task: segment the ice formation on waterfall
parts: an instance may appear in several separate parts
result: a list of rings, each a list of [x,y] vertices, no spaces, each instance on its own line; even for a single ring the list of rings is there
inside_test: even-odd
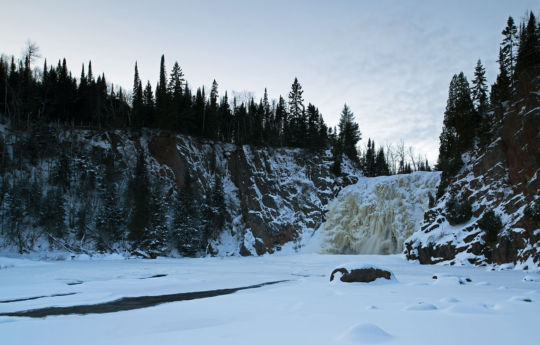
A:
[[[321,251],[327,253],[356,254],[387,254],[398,253],[403,250],[403,243],[412,233],[420,228],[424,212],[428,209],[429,199],[429,194],[435,195],[440,178],[440,172],[416,172],[406,175],[383,176],[372,178],[362,178],[354,185],[349,186],[342,190],[337,197],[329,204],[325,222],[321,226],[318,231],[321,238]]]

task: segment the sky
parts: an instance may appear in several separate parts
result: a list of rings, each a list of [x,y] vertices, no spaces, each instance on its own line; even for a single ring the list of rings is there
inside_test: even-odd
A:
[[[507,18],[511,15],[518,23],[530,9],[538,13],[540,6],[537,0],[456,0],[452,1],[424,0],[396,1],[308,0],[152,1],[0,0],[0,53],[20,56],[26,41],[30,40],[38,44],[42,57],[53,63],[64,57],[75,75],[79,75],[82,63],[91,60],[94,74],[104,72],[108,81],[131,91],[134,65],[137,60],[143,84],[147,79],[155,86],[158,77],[160,57],[164,54],[168,71],[177,60],[191,86],[209,86],[215,78],[221,92],[250,92],[260,99],[266,87],[271,98],[286,97],[296,76],[303,86],[305,103],[311,102],[317,106],[330,126],[337,125],[342,107],[346,102],[353,112],[362,132],[362,146],[372,137],[377,145],[394,144],[402,141],[435,163],[438,153],[439,137],[451,75],[463,71],[471,81],[476,60],[481,59],[486,69],[488,82],[492,83],[496,77],[498,49]]]

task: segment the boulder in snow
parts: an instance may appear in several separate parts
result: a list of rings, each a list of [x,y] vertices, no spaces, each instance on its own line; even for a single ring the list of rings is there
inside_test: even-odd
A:
[[[338,278],[343,282],[360,282],[367,283],[372,282],[380,278],[388,280],[396,280],[393,274],[391,271],[373,266],[364,266],[359,268],[339,267],[333,270],[330,277],[330,281],[334,281],[334,276],[340,273],[342,276]]]

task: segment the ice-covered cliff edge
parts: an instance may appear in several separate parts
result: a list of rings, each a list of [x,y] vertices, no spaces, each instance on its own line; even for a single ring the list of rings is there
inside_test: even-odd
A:
[[[440,172],[416,172],[411,174],[362,178],[355,184],[344,188],[334,200],[329,203],[325,222],[321,225],[307,249],[328,253],[359,254],[387,254],[398,253],[403,250],[403,243],[415,230],[419,229],[423,219],[424,212],[428,209],[429,201],[429,194],[434,196],[440,179]]]

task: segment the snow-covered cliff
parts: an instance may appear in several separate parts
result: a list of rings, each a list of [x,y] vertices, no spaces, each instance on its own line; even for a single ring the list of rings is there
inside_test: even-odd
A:
[[[403,243],[410,235],[420,227],[424,213],[428,209],[430,194],[434,197],[441,175],[437,172],[416,172],[411,174],[362,178],[355,184],[344,188],[334,200],[330,202],[326,219],[314,236],[313,243],[309,244],[310,249],[328,253],[357,254],[387,254],[403,252]]]
[[[361,173],[346,159],[343,164],[344,175],[336,179],[330,172],[332,159],[330,151],[316,153],[299,149],[240,146],[185,136],[145,130],[141,132],[84,130],[43,127],[36,132],[20,133],[2,125],[0,133],[3,168],[0,174],[0,219],[0,250],[23,252],[56,250],[92,253],[97,251],[129,253],[132,249],[129,242],[128,220],[130,216],[131,183],[136,166],[138,153],[144,152],[149,181],[152,187],[163,200],[161,208],[165,214],[163,222],[168,229],[168,234],[162,234],[169,247],[163,254],[174,254],[178,235],[172,229],[172,219],[177,195],[187,173],[192,177],[195,196],[202,209],[212,207],[209,197],[213,194],[218,177],[221,182],[225,207],[219,211],[225,220],[221,229],[210,229],[213,236],[205,239],[201,246],[201,254],[230,255],[260,255],[284,250],[293,252],[303,245],[304,234],[310,234],[322,223],[327,204],[343,186],[356,182]],[[44,222],[50,219],[47,204],[51,205],[50,190],[58,191],[55,225]],[[19,203],[27,203],[30,199],[36,207],[17,208]],[[103,227],[103,217],[112,217],[111,226]]]
[[[531,269],[540,265],[540,93],[540,78],[536,78],[534,82],[523,86],[526,95],[514,102],[505,102],[504,108],[499,108],[490,115],[495,123],[490,145],[479,147],[463,155],[464,165],[456,175],[450,177],[448,186],[434,207],[427,212],[420,229],[405,244],[407,257],[425,264],[446,263],[454,265],[471,264],[481,265],[490,264],[513,264],[519,267]],[[447,202],[453,195],[459,200],[468,201],[471,205],[472,217],[460,224],[449,224]],[[500,220],[500,227],[490,242],[486,229],[482,229],[480,220],[486,215],[491,210]]]

